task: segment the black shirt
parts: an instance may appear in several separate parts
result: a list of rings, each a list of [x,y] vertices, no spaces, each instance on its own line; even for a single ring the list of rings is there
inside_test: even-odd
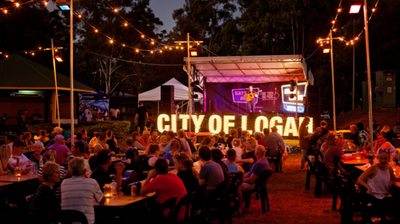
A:
[[[248,152],[243,155],[242,156],[243,159],[253,158],[254,162],[258,161],[257,160],[257,158],[256,158],[254,153],[256,152],[254,151],[250,151],[252,152]],[[243,162],[242,167],[246,173],[249,172],[252,165],[251,163],[244,163]]]
[[[308,148],[307,155],[315,155],[315,151],[314,153],[312,146],[317,146],[317,143],[321,136],[315,133],[310,137],[308,144]]]
[[[233,148],[232,142],[234,138],[233,136],[229,136],[226,141],[226,143],[229,148]]]
[[[137,162],[139,161],[133,161],[136,159],[138,160],[138,150],[135,148],[128,148],[125,154],[127,160],[130,159],[131,159],[131,163],[126,165],[126,170],[136,170],[138,169],[138,165]]]
[[[198,179],[194,176],[192,171],[191,169],[187,169],[189,170],[179,171],[177,174],[178,177],[181,178],[181,179],[185,186],[186,190],[188,193],[196,191],[199,189],[199,183]]]
[[[33,200],[31,204],[29,214],[29,218],[32,223],[49,223],[51,219],[50,214],[49,216],[49,211],[54,211],[58,209],[59,207],[56,202],[55,193],[49,186],[42,184],[40,184],[38,188],[36,190]]]
[[[31,116],[32,120],[32,125],[40,124],[40,120],[38,119],[42,118],[41,114],[34,114]],[[35,120],[36,117],[37,120]]]
[[[147,111],[145,107],[143,106],[142,106],[137,109],[138,119],[138,124],[140,125],[144,125],[146,121],[146,115]]]
[[[355,132],[357,133],[351,135],[350,140],[351,140],[355,141],[353,143],[357,146],[362,146],[360,145],[359,136],[359,132]]]
[[[90,177],[91,178],[96,180],[99,185],[101,190],[103,191],[103,188],[105,184],[113,182],[110,176],[105,171],[103,167],[99,166],[92,172],[92,173]]]

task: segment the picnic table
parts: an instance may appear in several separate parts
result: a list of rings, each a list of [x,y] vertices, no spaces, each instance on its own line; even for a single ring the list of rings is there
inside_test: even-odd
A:
[[[362,158],[364,159],[357,159],[343,160],[343,163],[347,165],[361,165],[369,163],[369,160],[366,158]]]
[[[38,180],[38,175],[35,175],[31,173],[33,172],[29,172],[29,173],[25,175],[21,175],[20,177],[16,177],[15,174],[10,174],[2,176],[0,176],[0,182],[12,182],[14,183],[23,182],[35,180]]]
[[[400,177],[400,166],[396,166],[396,168],[394,168],[394,173],[397,179],[398,178]],[[368,167],[362,166],[356,166],[354,167],[364,172],[365,171],[369,168]],[[394,182],[393,181],[393,186],[395,186],[399,188],[400,188],[400,182],[396,182],[398,181]]]

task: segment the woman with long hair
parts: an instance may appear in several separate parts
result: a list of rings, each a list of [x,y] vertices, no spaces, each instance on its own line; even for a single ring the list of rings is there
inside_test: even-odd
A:
[[[7,175],[8,173],[7,171],[8,161],[10,157],[10,151],[11,151],[9,146],[5,144],[4,144],[0,146],[0,175]]]
[[[193,162],[191,158],[185,153],[181,152],[175,152],[173,158],[174,164],[175,162],[175,167],[178,171],[177,175],[180,177],[184,184],[187,192],[194,192],[198,190],[199,188],[198,172],[194,169],[193,168]]]
[[[113,134],[111,129],[109,129],[109,131],[108,129],[106,133],[107,139],[107,141],[106,142],[109,147],[110,150],[115,152],[117,155],[119,152],[118,147],[118,143],[115,137],[113,137]]]
[[[23,141],[25,145],[24,150],[31,150],[34,144],[31,140],[31,133],[29,132],[25,132],[22,136],[22,141]]]
[[[311,135],[308,131],[308,124],[310,123],[310,119],[307,115],[302,122],[299,129],[299,135],[300,149],[303,151],[303,155],[301,161],[301,169],[304,169],[304,166],[306,162],[305,157],[307,157],[308,145],[308,141]]]

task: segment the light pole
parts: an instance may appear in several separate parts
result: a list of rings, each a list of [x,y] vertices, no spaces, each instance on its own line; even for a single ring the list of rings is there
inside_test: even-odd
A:
[[[332,29],[330,29],[330,48],[331,66],[332,85],[332,89],[333,103],[333,116],[334,130],[336,133],[336,113],[335,96],[335,92],[334,75],[334,69],[333,52],[333,44]]]
[[[189,121],[189,127],[188,133],[189,131],[189,136],[191,139],[191,129],[192,109],[192,105],[191,80],[191,69],[190,58],[191,54],[190,49],[190,45],[191,43],[196,44],[194,43],[200,44],[198,43],[203,43],[203,41],[190,41],[190,36],[188,32],[187,35],[187,40],[185,41],[174,41],[174,43],[179,43],[177,44],[186,43],[187,45],[187,51],[188,55],[187,60],[188,64],[187,65],[188,83],[188,97],[189,118],[188,123]]]
[[[56,68],[55,55],[54,53],[55,49],[62,49],[62,47],[60,48],[54,48],[53,39],[52,37],[51,40],[51,46],[53,62],[54,77],[55,87],[55,94],[56,104],[58,116],[58,125],[60,128],[60,111],[59,106],[58,89],[58,85],[56,72]]]
[[[358,14],[361,8],[362,5],[363,7],[364,27],[365,33],[366,55],[367,67],[367,71],[368,95],[369,123],[369,133],[370,139],[373,139],[373,116],[372,105],[373,107],[372,100],[372,86],[371,79],[370,60],[369,39],[368,19],[367,10],[367,0],[362,1],[358,0],[352,0],[351,6],[350,9],[349,14]],[[370,153],[373,153],[373,144],[370,144]]]
[[[73,0],[71,0],[70,3],[70,8],[71,6],[70,13],[70,106],[71,126],[71,146],[74,145],[74,89],[73,91],[74,85],[73,81],[74,83],[73,75],[74,77],[73,70],[73,11]]]
[[[352,110],[356,109],[355,108],[355,44],[353,44],[353,74],[352,91]],[[355,35],[355,17],[353,17],[353,38]]]

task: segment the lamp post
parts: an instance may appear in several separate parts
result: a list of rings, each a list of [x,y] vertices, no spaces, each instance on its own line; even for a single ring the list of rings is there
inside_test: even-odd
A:
[[[365,32],[366,56],[367,66],[367,70],[368,96],[369,126],[369,134],[371,140],[373,136],[373,116],[372,105],[373,107],[372,100],[372,86],[371,79],[370,60],[369,39],[368,19],[367,10],[367,0],[362,1],[358,0],[353,0],[351,3],[349,14],[358,14],[361,8],[362,5],[363,7],[364,26]],[[373,151],[373,144],[370,144],[370,153],[374,152]]]
[[[330,48],[331,66],[332,85],[332,89],[333,103],[333,116],[334,130],[336,133],[336,111],[335,96],[335,92],[334,75],[334,69],[333,52],[333,45],[332,28],[330,31]]]
[[[58,85],[56,71],[56,66],[54,50],[55,50],[53,42],[53,37],[51,40],[51,46],[53,62],[54,77],[55,87],[55,94],[56,104],[58,116],[58,126],[60,126],[60,111],[59,107],[58,90]]]

